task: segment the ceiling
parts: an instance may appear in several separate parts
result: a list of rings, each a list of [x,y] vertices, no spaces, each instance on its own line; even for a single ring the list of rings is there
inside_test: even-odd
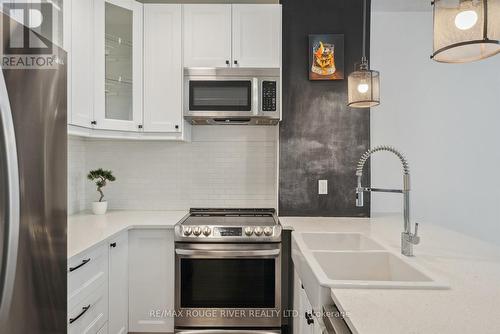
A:
[[[394,12],[415,11],[431,11],[431,0],[371,0],[372,4],[372,11],[377,11],[381,12],[388,11]],[[145,3],[280,3],[280,0],[138,0],[139,1]],[[288,0],[281,0],[283,2]]]
[[[431,4],[431,0],[372,0],[372,11],[391,11],[395,12],[406,11],[430,11],[432,8]]]

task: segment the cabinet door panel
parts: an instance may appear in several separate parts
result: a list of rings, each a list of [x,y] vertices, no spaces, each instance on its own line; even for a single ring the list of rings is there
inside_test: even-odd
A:
[[[227,67],[226,62],[231,62],[231,5],[221,4],[190,4],[183,6],[184,48],[184,66],[189,67]]]
[[[109,256],[109,323],[108,325],[110,334],[124,334],[128,332],[128,232],[124,232],[122,235],[110,241]]]
[[[163,316],[156,316],[155,312],[162,314],[166,311],[174,310],[174,241],[173,230],[132,230],[129,235],[129,332],[174,332],[174,318],[167,315]]]
[[[298,316],[294,320],[293,324],[294,328],[294,333],[299,334],[314,334],[314,323],[308,323],[306,315],[307,314],[312,316],[312,307],[307,297],[305,290],[302,286],[300,278],[295,270],[294,275],[294,309],[298,311]],[[317,323],[316,319],[313,320]]]
[[[247,4],[235,4],[233,7],[233,17],[232,21],[233,29],[232,43],[233,57],[233,66],[246,67],[280,67],[281,47],[281,5]]]
[[[68,78],[68,99],[69,115],[68,119],[70,124],[84,127],[90,127],[93,116],[93,42],[94,24],[93,13],[94,15],[93,1],[85,1],[73,0],[68,3],[68,7],[65,18],[67,19],[69,24],[65,24],[65,40],[67,44],[68,54],[69,73]]]
[[[176,132],[180,130],[182,119],[182,80],[183,76],[182,59],[182,34],[181,30],[182,8],[180,4],[146,4],[144,8],[144,124],[143,129],[147,132]]]
[[[95,0],[95,19],[95,70],[94,93],[94,114],[97,128],[111,130],[138,131],[138,125],[142,123],[142,9],[143,5],[133,0]]]

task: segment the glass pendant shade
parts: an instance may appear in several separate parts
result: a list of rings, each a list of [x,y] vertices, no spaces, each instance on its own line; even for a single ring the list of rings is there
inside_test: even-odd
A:
[[[376,106],[380,104],[380,76],[378,71],[369,70],[367,65],[351,73],[348,77],[348,106],[356,108],[368,108]]]
[[[483,59],[494,55],[500,52],[500,0],[434,0],[434,51],[431,58],[438,62],[453,63],[464,63]]]

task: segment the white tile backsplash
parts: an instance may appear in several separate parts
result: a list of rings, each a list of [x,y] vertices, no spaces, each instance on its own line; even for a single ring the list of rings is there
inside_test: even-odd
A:
[[[84,210],[86,207],[86,190],[87,182],[86,177],[87,173],[86,166],[86,158],[85,141],[80,138],[70,137],[68,139],[68,214],[72,214]]]
[[[111,209],[150,210],[171,210],[186,209],[190,207],[275,207],[277,195],[277,171],[278,127],[231,126],[198,126],[193,129],[192,142],[188,143],[157,141],[135,141],[83,140],[71,139],[70,144],[69,181],[69,207],[81,209],[90,207],[90,203],[98,197],[92,182],[85,180],[86,171],[100,167],[113,170],[117,180],[104,188],[105,195]],[[82,182],[86,185],[83,192],[81,188]],[[86,167],[81,171],[82,164]]]

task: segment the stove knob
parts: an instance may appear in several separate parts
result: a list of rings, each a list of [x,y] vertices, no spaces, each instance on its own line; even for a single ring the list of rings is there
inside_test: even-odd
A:
[[[191,235],[192,233],[192,228],[190,227],[185,227],[183,231],[184,235],[187,236]]]
[[[201,227],[198,226],[194,227],[193,232],[193,233],[195,236],[199,236],[202,232],[202,231]]]
[[[263,231],[264,230],[260,227],[256,227],[254,231],[255,235],[260,236],[262,235]]]
[[[273,229],[269,227],[265,227],[264,230],[264,234],[267,236],[271,236],[273,233]]]
[[[247,236],[251,236],[253,233],[254,232],[252,227],[246,227],[244,231]]]
[[[203,234],[208,237],[211,233],[211,228],[207,226],[206,225],[203,229]]]

